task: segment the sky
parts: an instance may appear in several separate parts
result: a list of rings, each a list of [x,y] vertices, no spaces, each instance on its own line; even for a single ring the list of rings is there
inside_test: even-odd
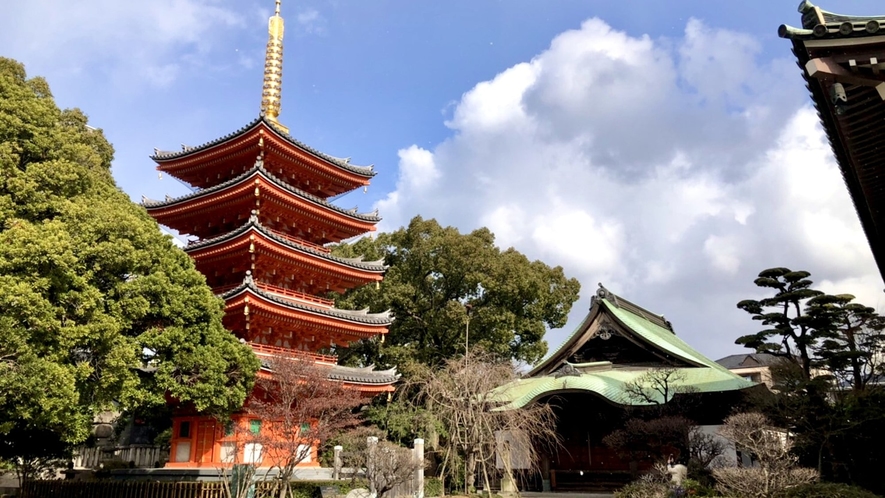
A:
[[[776,35],[779,24],[800,25],[797,0],[647,2],[643,0],[535,0],[282,0],[282,14],[286,21],[281,120],[301,142],[359,165],[374,164],[377,174],[367,192],[359,190],[335,201],[344,208],[380,209],[382,231],[397,230],[417,214],[466,231],[487,225],[499,244],[563,269],[583,286],[566,327],[547,333],[553,350],[578,326],[600,281],[610,290],[670,320],[677,334],[712,359],[749,351],[734,344],[735,338],[761,329],[735,303],[766,294],[751,283],[762,269],[779,266],[808,270],[821,291],[855,294],[861,302],[885,312],[882,281],[787,42]],[[187,188],[169,176],[159,176],[149,156],[154,149],[177,150],[182,144],[199,145],[235,131],[258,117],[267,26],[274,0],[154,0],[145,3],[108,0],[0,2],[0,55],[23,61],[30,75],[47,77],[59,107],[80,107],[115,145],[114,177],[133,200],[186,194]],[[821,6],[828,11],[859,15],[881,14],[880,1],[832,0]]]

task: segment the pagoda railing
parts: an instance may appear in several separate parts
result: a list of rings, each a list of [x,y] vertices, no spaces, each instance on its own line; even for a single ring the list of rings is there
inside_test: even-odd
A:
[[[323,298],[310,294],[294,291],[284,288],[262,283],[256,282],[255,286],[262,290],[280,297],[290,300],[300,301],[315,305],[320,305],[326,307],[331,307],[335,304],[333,300]],[[213,292],[217,295],[219,295],[238,287],[240,284],[222,286],[213,288]]]
[[[327,254],[331,252],[329,248],[300,239],[279,231],[271,229],[267,229],[271,232],[276,236],[283,238],[289,241],[299,245],[319,251]]]
[[[284,348],[275,346],[271,346],[253,343],[249,343],[250,346],[257,355],[262,356],[271,356],[286,359],[295,359],[306,360],[333,365],[337,365],[337,356],[333,355],[326,355],[298,350]]]
[[[324,306],[331,307],[334,305],[334,301],[309,294],[290,290],[285,288],[270,285],[256,282],[257,287],[270,293],[276,294],[288,298],[301,301],[306,301],[313,304],[319,304]]]

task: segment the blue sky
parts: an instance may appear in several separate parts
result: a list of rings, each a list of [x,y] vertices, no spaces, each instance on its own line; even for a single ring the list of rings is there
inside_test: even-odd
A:
[[[466,230],[489,225],[503,247],[512,245],[531,257],[560,265],[583,283],[582,295],[565,329],[548,334],[553,348],[579,323],[597,283],[671,319],[679,335],[713,358],[743,351],[732,340],[758,328],[734,303],[758,295],[752,281],[759,270],[777,265],[809,270],[824,290],[854,293],[869,305],[882,308],[882,284],[791,55],[790,43],[775,36],[779,23],[800,24],[796,1],[711,2],[583,1],[445,1],[342,0],[326,2],[282,0],[286,29],[281,122],[300,140],[327,153],[377,167],[378,175],[367,193],[355,192],[338,201],[343,207],[381,208],[382,229],[396,229],[417,213]],[[182,194],[186,189],[170,177],[159,178],[149,157],[154,147],[169,150],[210,141],[243,126],[258,115],[267,18],[273,10],[273,0],[155,0],[147,2],[37,0],[4,3],[0,20],[0,54],[24,62],[30,75],[46,76],[61,107],[81,107],[116,146],[114,173],[120,187],[135,199]],[[832,0],[821,7],[840,13],[876,15],[880,2]]]

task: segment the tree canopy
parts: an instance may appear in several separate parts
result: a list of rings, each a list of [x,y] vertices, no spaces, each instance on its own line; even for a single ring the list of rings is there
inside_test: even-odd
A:
[[[756,333],[740,337],[735,342],[760,352],[779,356],[799,366],[806,380],[811,380],[813,368],[821,368],[855,390],[861,390],[873,377],[882,373],[881,357],[885,350],[885,320],[873,308],[854,302],[854,296],[847,294],[829,295],[813,288],[808,271],[793,271],[787,268],[764,269],[754,282],[757,286],[775,290],[774,295],[760,300],[743,300],[736,305],[751,314],[753,318],[768,327]]]
[[[368,363],[401,365],[408,360],[437,366],[471,348],[478,347],[500,359],[510,359],[534,363],[546,354],[547,346],[543,338],[547,328],[563,327],[581,286],[578,281],[566,277],[561,267],[551,267],[540,261],[531,261],[513,248],[501,250],[494,243],[494,235],[485,227],[463,235],[454,227],[442,227],[434,220],[424,220],[420,216],[413,218],[407,227],[372,238],[363,238],[352,244],[341,244],[333,250],[341,256],[383,259],[390,268],[379,287],[368,286],[351,291],[339,299],[340,306],[378,310],[391,309],[395,318],[384,343],[368,342],[355,346],[352,352]]]
[[[14,60],[0,58],[0,457],[20,456],[34,438],[47,436],[70,446],[87,439],[94,413],[107,408],[124,409],[162,404],[168,399],[193,404],[197,409],[223,412],[239,408],[252,387],[258,363],[253,354],[222,327],[223,303],[213,295],[187,255],[160,232],[155,222],[115,186],[110,169],[114,151],[100,130],[88,126],[86,116],[78,109],[59,110],[44,78],[27,78],[24,66]]]
[[[875,471],[882,466],[885,454],[869,451],[885,444],[885,433],[880,429],[885,421],[885,390],[883,386],[885,339],[883,318],[874,309],[855,302],[853,296],[846,294],[830,295],[814,289],[809,272],[778,268],[761,271],[755,282],[758,286],[773,290],[773,296],[757,300],[743,300],[737,304],[768,328],[742,337],[735,341],[762,353],[769,353],[784,359],[772,366],[773,393],[757,396],[755,401],[760,412],[766,413],[776,424],[790,430],[794,444],[793,450],[803,465],[816,468],[823,478],[858,484],[880,493],[885,490]]]

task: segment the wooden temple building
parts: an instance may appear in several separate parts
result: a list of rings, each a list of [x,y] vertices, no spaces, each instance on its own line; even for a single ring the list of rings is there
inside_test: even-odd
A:
[[[375,173],[372,167],[364,167],[321,153],[292,138],[278,120],[280,105],[283,25],[279,0],[270,22],[261,111],[259,117],[236,132],[196,147],[185,147],[175,152],[156,151],[152,157],[159,170],[191,186],[191,194],[159,201],[144,199],[144,207],[159,223],[191,238],[185,249],[216,294],[225,300],[224,326],[254,350],[264,365],[258,376],[273,376],[270,366],[279,360],[308,361],[327,369],[329,382],[339,382],[358,395],[368,397],[393,390],[392,384],[399,378],[396,372],[338,366],[334,348],[385,334],[391,321],[389,314],[338,309],[325,294],[381,282],[386,269],[382,262],[336,257],[326,245],[373,231],[380,218],[376,214],[343,209],[329,202],[330,198],[368,185]],[[261,452],[252,447],[249,455],[238,455],[231,452],[243,451],[227,429],[210,416],[196,412],[186,406],[176,406],[168,467],[191,468],[214,468],[234,462],[262,464]],[[234,416],[233,424],[261,429],[261,423],[244,410]],[[318,465],[315,446],[301,465]]]
[[[801,27],[781,25],[778,31],[780,37],[792,41],[792,49],[835,156],[881,275],[885,278],[885,156],[882,152],[885,148],[885,15],[864,17],[835,14],[824,10],[808,1],[800,3]]]
[[[612,293],[600,284],[587,316],[572,335],[554,352],[522,378],[498,390],[500,409],[518,409],[533,403],[549,403],[557,413],[557,431],[562,443],[553,452],[542,455],[541,474],[545,490],[589,490],[614,489],[636,478],[636,473],[650,468],[653,463],[667,460],[667,454],[644,454],[629,458],[619,454],[602,441],[606,436],[623,427],[628,418],[640,416],[644,409],[654,410],[669,403],[681,407],[679,414],[702,426],[717,426],[756,384],[740,377],[702,355],[678,337],[666,319]],[[652,371],[665,369],[675,372],[667,395],[655,389],[648,389],[649,399],[641,399],[631,394],[627,387],[629,383],[641,383],[643,376]],[[523,485],[541,487],[529,482]]]

